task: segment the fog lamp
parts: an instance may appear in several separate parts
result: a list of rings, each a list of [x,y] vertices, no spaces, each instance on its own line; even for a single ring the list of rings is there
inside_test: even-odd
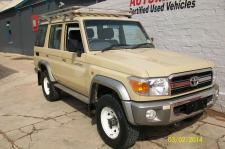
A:
[[[150,120],[152,120],[156,118],[156,111],[154,110],[147,110],[146,113],[146,118]]]

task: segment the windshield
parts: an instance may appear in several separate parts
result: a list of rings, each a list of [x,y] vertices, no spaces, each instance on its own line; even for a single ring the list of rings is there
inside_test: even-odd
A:
[[[153,46],[147,35],[143,29],[139,22],[130,21],[112,20],[87,20],[85,21],[84,21],[89,47],[90,51],[103,51],[107,50],[127,48],[131,49],[142,48],[149,48],[153,47]]]

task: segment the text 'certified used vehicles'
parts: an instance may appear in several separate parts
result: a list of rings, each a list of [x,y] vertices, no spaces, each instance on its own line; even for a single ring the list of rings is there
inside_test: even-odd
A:
[[[105,143],[114,148],[127,148],[133,145],[138,138],[139,134],[139,126],[151,126],[168,125],[196,115],[202,112],[207,108],[213,105],[218,97],[219,88],[215,83],[215,67],[213,63],[205,60],[199,59],[169,51],[155,49],[151,39],[149,38],[140,22],[132,18],[129,13],[118,11],[104,11],[85,8],[71,7],[45,14],[40,17],[40,24],[34,51],[34,57],[35,67],[38,77],[38,84],[42,86],[43,92],[47,100],[52,101],[59,99],[60,91],[67,92],[87,104],[90,111],[95,113],[96,117],[98,132]]]

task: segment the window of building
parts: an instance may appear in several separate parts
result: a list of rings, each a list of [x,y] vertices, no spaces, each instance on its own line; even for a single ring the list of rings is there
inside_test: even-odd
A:
[[[6,22],[6,26],[8,34],[8,44],[13,44],[12,37],[11,23],[12,22],[8,21]]]
[[[47,47],[55,49],[60,49],[61,41],[62,26],[63,25],[52,25],[51,27],[49,41],[49,46]]]
[[[35,46],[42,47],[44,46],[45,40],[47,29],[48,26],[46,25],[40,25],[38,31],[36,38]]]

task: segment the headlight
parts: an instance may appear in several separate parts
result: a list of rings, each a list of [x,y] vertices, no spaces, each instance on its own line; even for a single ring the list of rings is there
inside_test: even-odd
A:
[[[169,86],[168,79],[166,78],[157,78],[155,79],[151,79],[149,80],[150,88],[150,95],[156,95],[154,96],[161,95],[168,95],[169,93]]]
[[[162,96],[169,95],[169,86],[168,79],[166,78],[157,78],[147,79],[134,77],[130,77],[128,78],[131,86],[134,92],[135,92],[140,95],[151,96]]]

